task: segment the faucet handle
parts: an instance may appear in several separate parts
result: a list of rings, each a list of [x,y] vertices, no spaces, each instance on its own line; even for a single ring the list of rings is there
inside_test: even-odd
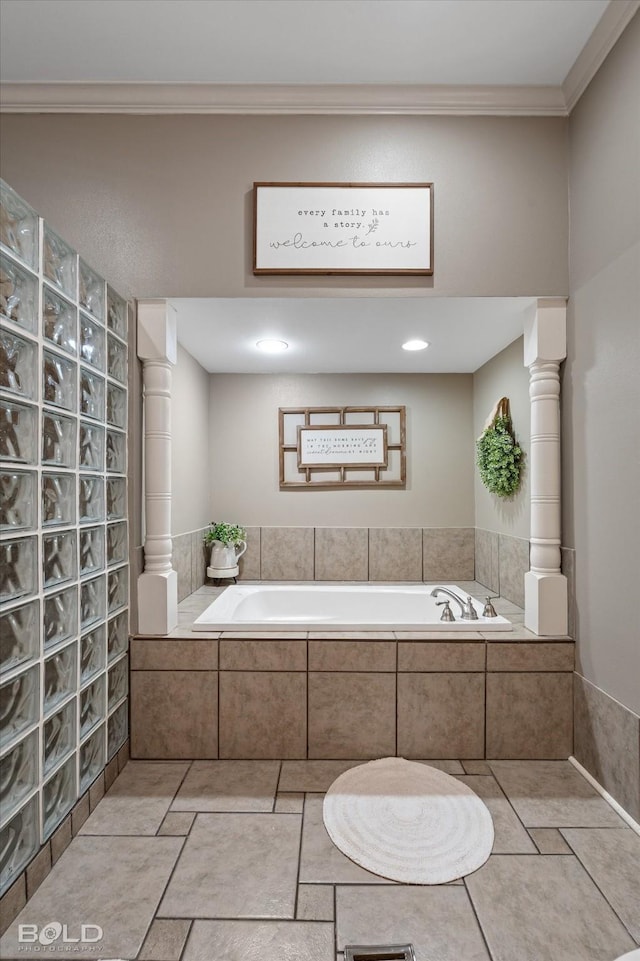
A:
[[[454,622],[455,618],[450,608],[450,600],[446,600],[442,601],[436,601],[436,606],[445,606],[441,616],[440,620],[448,622]]]
[[[492,604],[490,596],[486,596],[485,605],[482,612],[482,616],[491,618],[498,616],[496,611]]]

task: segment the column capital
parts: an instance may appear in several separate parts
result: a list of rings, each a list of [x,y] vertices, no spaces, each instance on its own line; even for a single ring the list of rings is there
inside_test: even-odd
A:
[[[139,358],[144,361],[152,360],[175,364],[177,360],[177,313],[174,307],[166,299],[156,299],[152,300],[140,300],[137,304],[137,353]]]
[[[524,330],[524,366],[531,367],[535,362],[548,361],[560,362],[566,358],[566,300],[562,298],[541,298],[530,308],[525,317]]]

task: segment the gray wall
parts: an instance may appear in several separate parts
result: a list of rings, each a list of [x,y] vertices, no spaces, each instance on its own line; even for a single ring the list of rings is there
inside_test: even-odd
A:
[[[473,430],[474,440],[481,435],[486,421],[496,402],[503,396],[509,397],[513,425],[516,438],[525,453],[520,490],[510,498],[501,498],[489,492],[484,486],[476,469],[474,473],[475,527],[528,539],[530,534],[529,480],[527,466],[527,457],[530,445],[530,420],[529,373],[523,362],[523,338],[520,337],[479,369],[473,374]]]
[[[2,119],[2,176],[126,296],[153,297],[284,295],[291,290],[329,296],[349,292],[460,295],[567,295],[566,119],[561,118],[467,117],[336,117],[7,115]],[[251,187],[254,180],[292,181],[433,181],[435,185],[435,275],[431,278],[255,278],[251,273],[252,227]]]
[[[376,374],[279,376],[281,375],[211,375],[211,517],[238,521],[248,526],[449,527],[474,526],[473,493],[472,375],[416,375]],[[312,490],[279,491],[278,465],[278,408],[297,406],[355,406],[366,405],[405,405],[407,409],[407,483],[405,490],[326,491]]]
[[[171,526],[173,535],[199,530],[210,522],[209,505],[211,482],[209,475],[209,452],[211,441],[209,425],[209,375],[183,347],[179,346],[177,362],[172,371],[172,489],[173,493]]]
[[[571,222],[571,288],[568,323],[568,355],[563,374],[563,488],[564,544],[575,547],[579,652],[579,667],[583,675],[613,698],[640,714],[640,619],[638,606],[640,533],[640,179],[640,17],[636,15],[571,115],[569,129],[569,175]]]

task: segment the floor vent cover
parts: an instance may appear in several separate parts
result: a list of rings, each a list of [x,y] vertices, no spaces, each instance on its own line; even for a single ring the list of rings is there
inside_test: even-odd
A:
[[[350,945],[345,946],[344,961],[416,961],[414,949],[412,944],[399,944],[389,945]]]

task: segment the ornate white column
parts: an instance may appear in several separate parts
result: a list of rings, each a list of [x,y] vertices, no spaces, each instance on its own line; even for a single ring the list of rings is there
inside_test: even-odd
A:
[[[177,574],[172,568],[171,511],[171,368],[177,359],[177,318],[175,309],[165,300],[138,301],[137,321],[138,355],[143,362],[144,484],[144,510],[145,526],[144,549],[145,568],[138,580],[138,633],[166,635],[177,626]]]
[[[530,422],[531,428],[529,466],[531,515],[530,550],[530,570],[525,575],[525,626],[539,635],[565,634],[567,630],[567,580],[561,573],[561,496],[559,376],[559,364],[566,356],[566,304],[563,299],[539,300],[525,321],[524,334],[524,362],[530,372]]]

